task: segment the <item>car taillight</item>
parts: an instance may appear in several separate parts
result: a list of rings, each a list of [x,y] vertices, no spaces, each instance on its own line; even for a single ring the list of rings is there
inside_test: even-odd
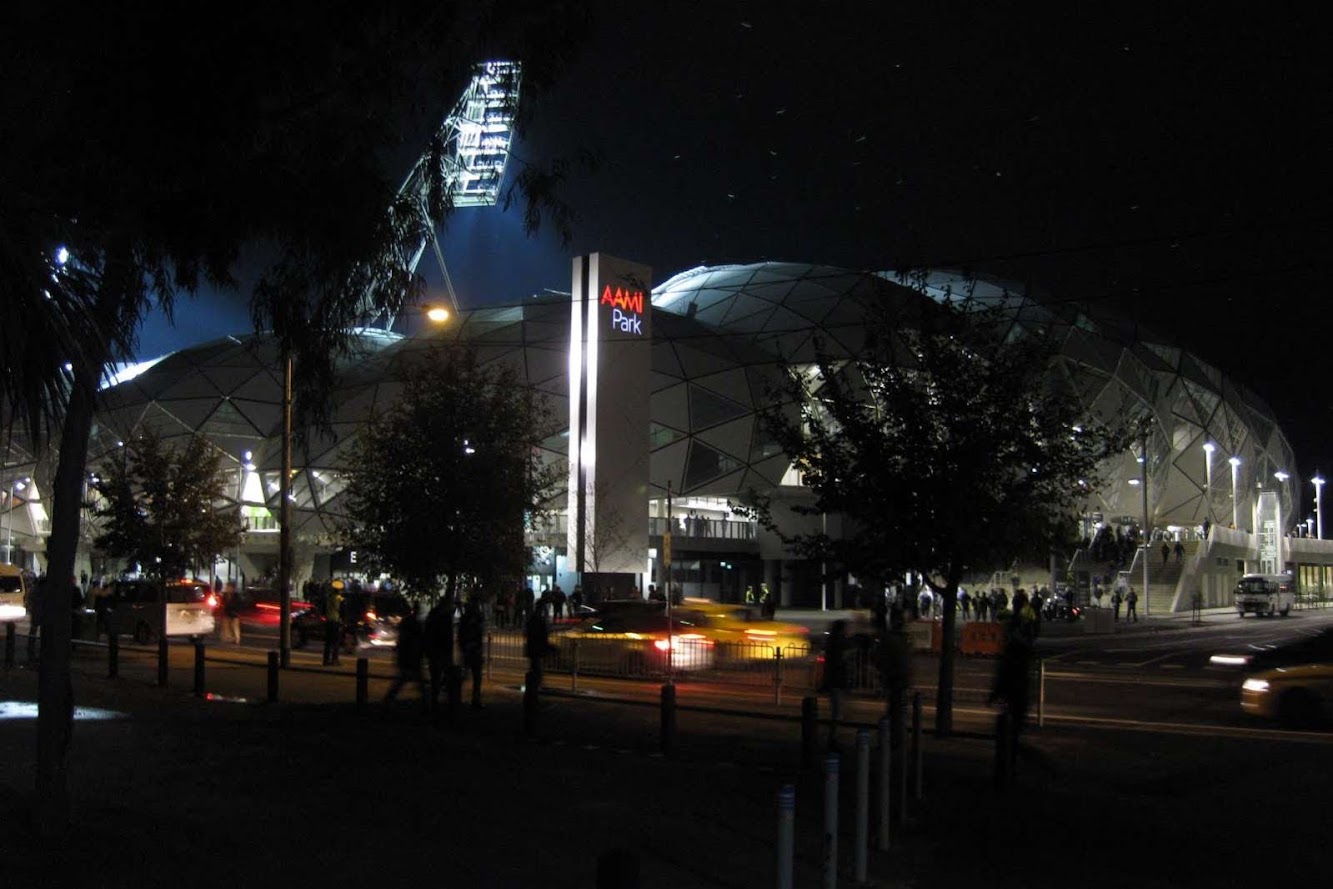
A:
[[[364,617],[367,622],[373,621],[377,619],[376,613],[372,610],[367,610]]]
[[[653,642],[655,648],[661,651],[668,651],[671,647],[670,641],[665,639],[658,639]]]
[[[215,594],[210,593],[206,599],[206,603],[210,608],[214,608],[218,607],[219,601]]]

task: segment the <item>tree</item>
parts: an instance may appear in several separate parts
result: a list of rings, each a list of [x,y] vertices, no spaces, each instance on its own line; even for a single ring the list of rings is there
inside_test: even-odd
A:
[[[791,457],[814,501],[791,507],[800,515],[842,514],[847,531],[837,540],[822,532],[786,533],[783,539],[799,552],[884,584],[917,572],[944,600],[936,727],[942,734],[951,731],[957,589],[966,572],[976,573],[1011,564],[1016,557],[1046,557],[1051,549],[1074,541],[1080,507],[1100,482],[1102,461],[1123,449],[1124,437],[1084,415],[1073,394],[1051,370],[1058,353],[1047,332],[1021,328],[1003,307],[983,307],[967,301],[928,305],[907,329],[881,308],[868,308],[866,347],[853,359],[831,357],[821,348],[814,369],[790,368],[784,388],[762,419]],[[775,528],[771,502],[756,500],[759,517]]]
[[[403,395],[385,414],[369,420],[350,452],[346,493],[348,521],[345,539],[375,566],[401,581],[408,596],[434,601],[443,585],[447,599],[455,601],[461,588],[474,581],[488,586],[504,578],[523,576],[532,557],[523,534],[547,508],[556,480],[555,467],[543,463],[538,449],[557,424],[542,399],[510,365],[481,366],[473,348],[440,343],[405,368]]]
[[[182,450],[166,447],[157,435],[148,430],[137,439],[127,443],[128,453],[123,461],[110,461],[92,484],[102,500],[93,513],[102,521],[102,530],[93,543],[105,553],[137,563],[144,574],[158,579],[179,577],[211,569],[219,555],[236,547],[240,538],[239,517],[225,494],[230,481],[224,472],[220,452],[210,447],[202,437],[193,436]]]
[[[400,140],[416,155],[466,82],[475,61],[496,55],[524,60],[524,92],[530,97],[550,83],[587,26],[578,2],[542,4],[484,2],[463,7],[447,4],[357,5],[313,20],[304,9],[248,7],[167,14],[158,9],[89,8],[57,20],[43,7],[6,7],[0,38],[10,74],[0,85],[0,115],[8,125],[0,149],[0,387],[7,424],[20,424],[35,447],[58,429],[59,448],[51,491],[48,573],[55,578],[72,577],[78,540],[82,486],[98,385],[109,362],[131,354],[136,324],[152,301],[170,313],[177,292],[193,292],[205,282],[233,286],[237,261],[247,247],[256,326],[273,330],[284,350],[304,365],[298,383],[317,407],[331,380],[331,363],[345,350],[348,307],[396,306],[416,293],[421,281],[403,272],[403,232],[443,221],[452,204],[444,188],[424,209],[394,201]],[[47,837],[65,833],[69,818],[67,755],[73,730],[73,690],[69,665],[69,624],[60,608],[46,608],[37,720],[36,827]],[[552,206],[558,226],[569,220],[553,197],[565,169],[516,177],[530,228]]]

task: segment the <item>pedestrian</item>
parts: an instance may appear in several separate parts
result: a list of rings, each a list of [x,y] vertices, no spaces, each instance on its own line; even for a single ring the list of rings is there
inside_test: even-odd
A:
[[[1209,534],[1212,524],[1209,518],[1206,517],[1203,522],[1203,539],[1207,541]]]
[[[234,583],[228,582],[222,593],[222,609],[223,613],[222,636],[222,641],[230,641],[239,646],[241,642],[240,609],[241,604]]]
[[[399,623],[395,655],[397,674],[387,690],[385,703],[393,702],[404,685],[410,682],[416,685],[424,709],[429,709],[430,701],[422,673],[423,637],[423,629],[414,604]]]
[[[771,620],[775,617],[775,605],[772,594],[767,583],[761,583],[760,588],[760,599],[761,611],[764,618]]]
[[[343,628],[342,624],[344,597],[340,588],[330,584],[325,590],[324,613],[325,618],[323,660],[324,665],[339,665],[339,659]]]
[[[1138,598],[1137,594],[1133,587],[1129,587],[1126,597],[1126,614],[1125,618],[1127,622],[1137,622],[1138,618],[1137,616],[1136,605]]]
[[[1174,552],[1177,564],[1183,561],[1184,551],[1184,547],[1182,542],[1178,540],[1174,546]]]
[[[568,603],[569,617],[581,619],[584,617],[582,610],[585,601],[581,585],[576,584],[569,597]]]
[[[478,709],[482,708],[481,696],[482,674],[484,655],[485,622],[483,613],[475,598],[469,600],[460,619],[459,626],[459,642],[464,668],[471,673],[472,686],[471,697],[471,708]]]
[[[1112,594],[1113,618],[1114,621],[1118,621],[1120,616],[1120,611],[1122,600],[1122,591],[1118,586]]]
[[[1094,580],[1094,584],[1092,593],[1095,604],[1099,610],[1101,606],[1101,601],[1103,594],[1100,578]]]
[[[553,619],[558,621],[564,618],[567,596],[558,583],[554,585],[551,594],[551,598],[553,613]]]
[[[539,692],[544,671],[543,660],[552,649],[550,644],[545,616],[540,609],[535,609],[529,617],[526,625],[524,653],[529,663],[527,682],[532,688],[534,693]]]
[[[829,698],[830,714],[828,749],[832,751],[837,749],[837,726],[841,716],[841,697],[848,684],[847,669],[847,621],[840,619],[834,621],[830,627],[825,649],[824,668],[820,690],[828,694]]]
[[[927,588],[922,588],[918,596],[918,615],[920,619],[927,620],[931,618],[931,610],[933,603],[933,596]]]
[[[1171,549],[1169,544],[1164,541],[1161,547],[1163,565],[1166,564],[1169,560]]]
[[[1033,652],[1035,615],[1025,593],[1020,591],[1015,594],[1013,612],[1008,624],[1004,648],[996,672],[995,681],[988,700],[991,705],[1000,704],[1010,717],[1009,729],[1014,749],[1025,722],[1029,704],[1031,667]]]
[[[105,632],[109,639],[113,631],[111,624],[111,588],[103,581],[92,587],[91,591],[95,621],[95,641],[100,639],[101,634]]]
[[[963,619],[966,621],[971,619],[971,600],[969,595],[966,590],[960,587],[958,593],[958,601],[962,611]]]
[[[423,641],[429,672],[429,703],[432,708],[437,707],[444,683],[450,682],[453,668],[453,613],[452,600],[443,596],[428,612],[425,623]],[[445,692],[452,695],[452,684]]]
[[[746,604],[751,604],[755,603],[755,595],[753,585],[747,585],[745,591],[745,596],[744,600]]]

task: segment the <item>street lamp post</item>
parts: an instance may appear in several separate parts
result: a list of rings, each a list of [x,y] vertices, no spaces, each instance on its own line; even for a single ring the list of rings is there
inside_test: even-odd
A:
[[[1147,442],[1147,425],[1141,427],[1140,454],[1141,474],[1140,478],[1141,484],[1144,534],[1143,583],[1144,613],[1146,617],[1150,612],[1150,579],[1149,575],[1151,558],[1149,547],[1150,538],[1148,484],[1147,469],[1148,465]]]
[[[1325,480],[1317,474],[1311,480],[1315,487],[1315,509],[1316,531],[1316,539],[1323,539],[1322,522],[1322,508],[1321,493]]]
[[[1232,528],[1239,531],[1237,496],[1238,470],[1242,461],[1239,457],[1231,456],[1228,461],[1231,467],[1231,492],[1233,509]]]

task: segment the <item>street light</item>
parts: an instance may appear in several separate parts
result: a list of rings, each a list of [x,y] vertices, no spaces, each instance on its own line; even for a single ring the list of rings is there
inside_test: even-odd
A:
[[[1242,461],[1239,457],[1231,456],[1228,461],[1231,467],[1232,495],[1233,512],[1232,529],[1239,529],[1237,502],[1238,469]]]
[[[1325,480],[1320,476],[1317,473],[1311,480],[1315,487],[1315,497],[1316,539],[1323,539],[1322,524],[1322,516],[1321,493]]]

